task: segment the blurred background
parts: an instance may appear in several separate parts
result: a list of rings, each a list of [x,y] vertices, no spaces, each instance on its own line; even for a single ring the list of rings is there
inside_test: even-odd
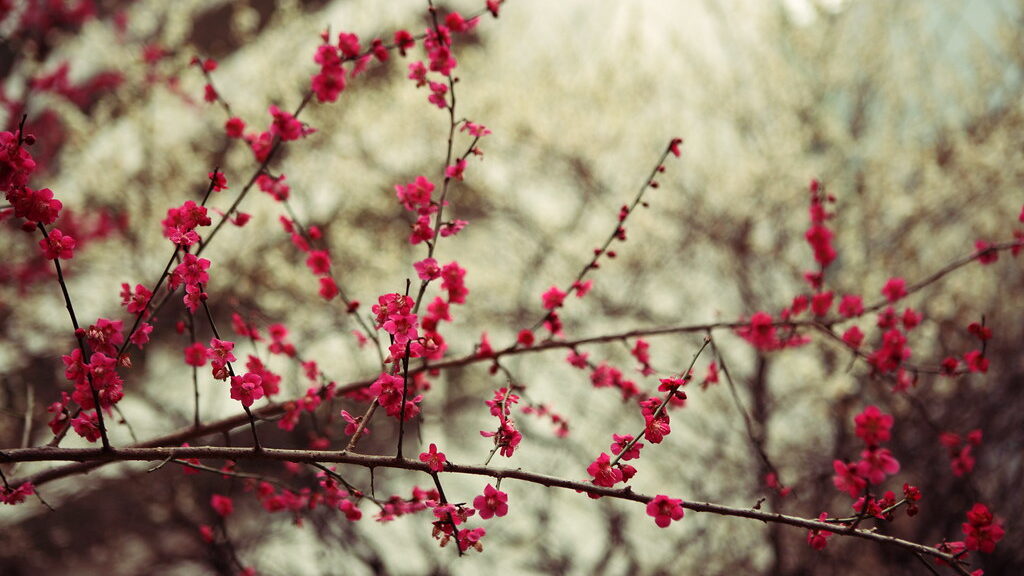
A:
[[[469,297],[442,329],[452,356],[471,354],[485,332],[497,349],[542,317],[540,294],[552,285],[566,286],[614,228],[619,207],[633,198],[671,137],[687,142],[627,224],[628,238],[593,276],[594,290],[583,300],[570,298],[562,315],[567,339],[749,317],[761,309],[774,315],[807,289],[801,274],[815,266],[806,242],[808,181],[818,177],[834,197],[837,261],[828,269],[828,287],[875,302],[889,276],[917,281],[974,250],[975,241],[1012,241],[1024,195],[1024,3],[1014,0],[571,1],[513,0],[456,39],[457,114],[492,129],[449,196],[451,216],[470,221],[463,233],[440,241],[436,258],[465,266]],[[204,77],[189,61],[195,56],[218,60],[213,83],[237,116],[259,131],[269,124],[268,105],[294,111],[308,87],[320,31],[357,33],[363,41],[427,27],[426,3],[418,0],[36,1],[0,2],[1,122],[12,131],[25,113],[39,169],[30,184],[52,189],[67,209],[60,226],[87,241],[67,267],[69,290],[83,324],[99,317],[128,320],[119,304],[120,283],[154,285],[170,251],[158,228],[168,208],[203,198],[210,170],[220,167],[231,185],[210,203],[223,212],[257,167],[246,144],[224,136],[225,110],[203,101]],[[928,569],[903,550],[835,537],[823,553],[810,549],[804,530],[694,513],[660,531],[640,506],[508,481],[510,515],[486,522],[485,552],[461,558],[433,542],[425,513],[379,524],[368,501],[361,522],[350,523],[337,511],[267,514],[240,481],[138,464],[108,467],[39,487],[54,512],[34,501],[0,510],[2,574],[235,574],[240,563],[266,574],[476,574],[484,570],[558,574],[923,574]],[[881,531],[926,544],[962,539],[960,524],[973,502],[986,502],[1005,522],[1007,534],[993,554],[973,556],[974,567],[996,575],[1024,572],[1022,513],[1024,286],[1020,262],[1006,254],[989,266],[971,263],[906,300],[925,320],[909,335],[913,364],[932,367],[977,346],[965,327],[983,317],[996,336],[988,345],[989,372],[954,378],[925,374],[904,394],[824,337],[803,348],[762,354],[728,331],[715,334],[752,427],[750,435],[726,384],[691,391],[664,444],[646,447],[632,484],[637,492],[771,510],[807,517],[849,514],[849,498],[832,487],[832,462],[859,456],[852,418],[872,403],[896,418],[890,447],[903,468],[887,485],[917,484],[924,494],[919,515],[882,526]],[[295,218],[322,229],[341,286],[366,309],[381,293],[402,292],[425,248],[407,244],[410,220],[395,200],[393,187],[423,175],[441,181],[449,118],[406,78],[408,62],[425,58],[419,45],[408,56],[370,65],[333,104],[311,103],[301,117],[318,132],[286,146],[270,168],[287,176]],[[210,303],[223,332],[236,311],[262,329],[283,322],[298,351],[340,385],[377,376],[378,355],[357,345],[343,305],[326,302],[279,222],[283,206],[255,189],[240,207],[253,218],[245,227],[228,226],[203,255],[211,260]],[[33,446],[49,442],[46,407],[68,389],[60,359],[75,343],[57,285],[30,236],[8,220],[0,225],[0,445]],[[525,440],[512,459],[491,463],[580,480],[614,433],[634,434],[643,424],[637,409],[565,362],[565,349],[503,360],[528,405],[548,407],[569,422],[569,436],[558,438],[549,418],[515,412]],[[120,408],[129,425],[113,424],[112,441],[123,445],[191,425],[192,380],[180,361],[189,337],[173,329],[185,312],[172,306],[161,314],[148,349],[134,355]],[[493,444],[476,432],[495,427],[485,403],[509,378],[477,364],[433,377],[411,437],[418,451],[435,442],[453,462],[482,464]],[[629,352],[635,339],[581,347],[593,362],[615,365],[644,391],[687,368],[702,335],[649,337],[654,375],[642,376]],[[332,402],[288,432],[263,424],[265,444],[346,446],[339,408],[361,414],[365,404]],[[971,474],[954,476],[940,433],[984,432]],[[223,384],[200,372],[201,417],[206,422],[239,412]],[[198,526],[215,523],[212,493],[232,494],[237,509],[228,521],[231,544],[204,542]],[[372,485],[378,498],[432,485],[423,474],[377,470]],[[280,400],[301,396],[310,385],[297,361],[260,354],[282,378]],[[248,463],[240,468],[301,489],[317,483],[311,471]],[[362,451],[391,453],[395,421],[377,418]],[[444,478],[449,499],[468,502],[484,488],[480,478]],[[784,498],[765,486],[763,452],[792,493]],[[246,444],[249,431],[241,428],[194,444]],[[451,2],[438,8],[477,14],[484,2]],[[345,478],[369,492],[369,474],[345,469]],[[55,465],[24,465],[4,473],[15,479]],[[879,339],[870,316],[859,321],[871,344]]]

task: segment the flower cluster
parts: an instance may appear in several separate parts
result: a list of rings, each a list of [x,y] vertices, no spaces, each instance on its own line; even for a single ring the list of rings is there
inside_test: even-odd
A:
[[[1001,520],[995,517],[985,504],[975,503],[966,514],[967,522],[962,524],[962,529],[966,537],[965,544],[967,550],[989,553],[993,552],[996,544],[1002,539],[1005,533]]]
[[[905,504],[908,516],[916,515],[918,509],[916,503],[921,497],[920,489],[907,483],[903,485],[904,498],[898,502],[893,491],[886,491],[881,498],[874,498],[869,487],[883,483],[886,478],[899,472],[900,465],[889,449],[880,446],[890,440],[894,420],[892,416],[884,413],[877,406],[870,405],[854,417],[855,435],[863,441],[865,447],[858,462],[833,461],[833,483],[837,489],[848,494],[854,501],[851,507],[862,517],[871,517],[892,521],[894,517],[893,511],[899,504]],[[817,550],[824,549],[828,535],[825,531],[810,530],[807,543]],[[822,520],[827,516],[823,513]]]
[[[382,373],[369,388],[369,393],[376,398],[377,402],[386,412],[390,416],[407,420],[414,418],[420,411],[419,404],[422,400],[422,395],[415,395],[411,385],[406,390],[406,383],[402,376]],[[405,390],[406,399],[403,406],[403,390]]]
[[[335,102],[346,86],[346,71],[343,65],[341,53],[342,46],[346,49],[345,58],[351,58],[359,55],[359,48],[358,39],[352,42],[349,35],[342,33],[339,37],[337,46],[326,41],[319,46],[314,57],[314,61],[321,66],[320,72],[311,78],[311,87],[319,102]]]
[[[883,482],[886,477],[898,473],[901,467],[888,448],[880,448],[880,443],[889,440],[893,420],[891,415],[882,413],[876,406],[869,406],[855,417],[856,434],[865,444],[865,448],[861,453],[861,459],[855,463],[845,463],[839,460],[832,462],[836,472],[833,481],[837,489],[847,492],[853,499],[861,496],[869,483],[877,485]]]
[[[375,316],[377,329],[382,329],[390,335],[391,343],[389,350],[390,354],[389,362],[397,361],[407,356],[413,358],[425,356],[426,350],[418,332],[419,323],[418,316],[412,312],[416,302],[411,298],[397,293],[382,294],[378,299],[378,304],[373,305],[371,310]]]
[[[423,242],[432,242],[435,232],[431,224],[431,216],[438,211],[439,205],[433,201],[432,196],[435,186],[431,181],[422,176],[418,176],[414,181],[404,185],[395,185],[397,199],[405,209],[416,213],[416,221],[412,226],[412,231],[408,241],[413,245]]]
[[[123,398],[123,381],[117,372],[116,347],[111,355],[106,352],[111,352],[110,347],[104,347],[105,352],[97,351],[91,354],[89,362],[85,362],[81,350],[76,348],[69,354],[62,357],[65,367],[65,378],[74,384],[75,389],[69,398],[85,411],[96,409],[94,395],[98,399],[100,408],[109,409]],[[75,427],[77,433],[87,429],[96,417],[95,413],[83,412],[80,416],[79,425]],[[65,400],[60,411],[54,409],[55,419],[68,412],[69,408]],[[116,325],[120,330],[119,321]],[[115,338],[112,342],[119,342]]]
[[[812,285],[816,284],[815,288],[819,288],[821,279],[820,274],[837,258],[837,253],[832,244],[834,234],[826,225],[826,221],[834,216],[826,210],[826,203],[835,203],[835,196],[824,194],[824,189],[818,180],[812,180],[809,187],[811,198],[809,212],[811,224],[805,234],[805,238],[812,249],[815,261],[819,264],[821,271]]]
[[[637,339],[637,340],[634,346],[630,351],[632,355],[639,363],[638,371],[644,376],[649,376],[655,372],[650,363],[649,343],[643,339]]]
[[[195,229],[201,226],[209,226],[213,222],[208,215],[206,206],[197,205],[194,201],[188,200],[180,207],[168,209],[166,218],[161,222],[164,236],[177,246],[187,247],[200,242],[200,237]]]
[[[595,461],[590,464],[587,469],[588,474],[592,477],[591,481],[595,486],[612,487],[621,482],[628,482],[636,473],[636,469],[630,465],[624,464],[620,461],[613,464],[610,456],[606,453],[602,452]]]
[[[748,324],[736,329],[736,333],[756,348],[762,351],[770,351],[793,347],[799,347],[809,342],[809,338],[798,334],[795,330],[780,330],[776,327],[775,322],[771,315],[763,311],[759,311],[751,316]]]
[[[35,488],[31,482],[25,482],[14,488],[7,486],[0,487],[0,501],[7,505],[14,505],[22,503],[26,497],[35,494]]]
[[[521,407],[521,411],[525,414],[532,414],[541,417],[548,417],[555,428],[555,432],[556,437],[563,438],[569,435],[569,425],[564,415],[555,412],[548,406],[544,404],[534,406],[532,405],[525,405]]]
[[[223,380],[228,378],[229,374],[228,363],[236,361],[236,358],[233,353],[234,346],[234,342],[212,338],[206,355],[211,362],[213,378]]]
[[[490,410],[491,415],[498,418],[499,424],[496,431],[480,431],[481,436],[493,439],[495,450],[500,450],[500,455],[511,458],[522,439],[522,434],[517,428],[515,422],[511,417],[511,406],[519,402],[519,397],[508,388],[504,387],[494,391],[493,399],[485,401]]]
[[[12,195],[19,196],[18,194],[27,183],[29,178],[36,169],[36,163],[29,152],[21,145],[23,140],[20,133],[16,134],[11,132],[3,131],[0,135],[0,190],[7,194],[7,200],[13,204]],[[18,216],[23,218],[27,212],[24,204]],[[60,209],[59,201],[56,210]]]
[[[433,508],[440,499],[440,495],[436,489],[424,490],[414,485],[411,496],[408,500],[394,495],[384,502],[376,518],[378,522],[389,522],[399,517],[420,512],[429,508]]]
[[[975,466],[974,449],[982,444],[982,432],[979,428],[969,432],[966,436],[966,441],[957,434],[952,432],[943,432],[939,438],[941,444],[946,448],[950,461],[951,468],[954,476],[961,477],[972,472]]]
[[[475,510],[461,505],[434,503],[433,512],[436,519],[433,524],[433,537],[439,541],[443,548],[454,535],[460,553],[472,548],[482,552],[482,545],[480,541],[487,532],[482,526],[474,529],[459,529],[458,526],[463,523],[471,516],[475,514]]]
[[[590,377],[592,385],[596,388],[602,388],[609,387],[619,389],[622,395],[624,401],[635,397],[640,394],[640,390],[633,381],[626,379],[620,370],[603,362],[592,370]]]

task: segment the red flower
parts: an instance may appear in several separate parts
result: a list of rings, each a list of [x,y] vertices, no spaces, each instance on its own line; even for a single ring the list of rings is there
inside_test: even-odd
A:
[[[186,364],[191,366],[198,367],[205,365],[207,358],[207,352],[202,343],[197,342],[185,348],[184,353]]]
[[[445,19],[445,25],[454,32],[460,33],[468,31],[475,27],[478,21],[477,17],[466,21],[462,15],[457,12],[450,12]]]
[[[815,316],[826,316],[833,303],[833,293],[830,291],[813,294],[811,306],[812,310]]]
[[[751,317],[749,325],[741,328],[737,329],[737,333],[757,348],[764,351],[773,350],[779,347],[779,342],[776,334],[776,330],[771,316],[763,311],[759,311]]]
[[[828,538],[832,536],[832,531],[813,529],[808,531],[807,539],[808,544],[814,549],[819,551],[824,549],[826,547]],[[828,516],[824,511],[819,517],[819,521],[825,521]]]
[[[904,279],[900,277],[893,277],[888,280],[882,290],[882,294],[885,295],[889,302],[894,302],[907,295],[905,283]]]
[[[975,503],[970,511],[966,513],[968,522],[962,524],[963,531],[966,536],[965,543],[967,550],[977,550],[984,553],[993,553],[996,544],[1004,537],[1005,533],[1001,520],[994,517],[986,505]]]
[[[330,273],[331,262],[329,254],[325,251],[319,250],[315,250],[309,252],[306,262],[307,267],[317,276],[323,276]]]
[[[592,463],[588,466],[587,471],[593,478],[592,483],[598,486],[611,487],[623,480],[623,474],[620,468],[611,466],[609,454],[602,452],[600,456]]]
[[[327,300],[331,300],[338,295],[339,291],[337,284],[331,277],[323,277],[319,279],[320,286],[319,291],[320,296]]]
[[[850,318],[862,315],[863,313],[863,306],[861,297],[856,295],[844,295],[840,302],[838,309],[839,313],[846,318]]]
[[[436,472],[442,472],[445,466],[446,460],[445,454],[437,451],[437,446],[433,442],[429,446],[428,452],[424,452],[419,455],[420,461],[426,463],[431,471]]]
[[[890,432],[893,422],[893,416],[882,413],[876,406],[870,405],[854,418],[856,426],[855,434],[860,438],[869,446],[875,446],[890,439]]]
[[[502,517],[508,513],[507,494],[495,488],[489,483],[485,488],[484,493],[476,497],[473,502],[473,506],[479,513],[481,518],[486,520],[495,516]]]
[[[836,459],[833,463],[834,470],[836,474],[833,477],[833,482],[836,488],[847,493],[853,498],[858,497],[864,490],[867,484],[866,480],[858,475],[857,469],[857,465],[853,463],[845,463]]]
[[[346,33],[339,33],[338,40],[338,47],[346,58],[355,58],[359,56],[361,49],[358,35],[351,33]]]
[[[25,187],[16,190],[12,189],[6,193],[6,198],[13,205],[15,216],[23,218],[29,222],[47,225],[52,224],[57,218],[63,206],[61,202],[53,198],[53,192],[46,188],[35,190]],[[0,165],[0,179],[3,179],[2,169]]]
[[[852,348],[859,348],[864,338],[863,332],[856,326],[852,326],[842,336],[843,341]]]
[[[680,147],[684,140],[680,138],[675,138],[670,142],[669,149],[672,154],[677,157],[681,157],[681,152]],[[496,16],[496,10],[495,13]]]
[[[986,373],[989,366],[989,362],[988,358],[984,356],[981,350],[973,350],[964,354],[964,361],[970,372],[975,372]]]
[[[275,135],[286,141],[296,140],[310,133],[292,114],[281,110],[275,105],[269,106],[269,113],[273,116],[273,121],[270,128],[270,135]]]
[[[466,159],[459,159],[455,164],[447,167],[445,171],[446,178],[463,181],[464,171],[466,167]]]
[[[579,353],[575,350],[571,350],[566,359],[569,364],[579,369],[586,369],[588,366],[588,353]]]
[[[66,235],[60,230],[55,228],[49,232],[48,237],[40,240],[39,245],[45,258],[49,260],[61,259],[70,260],[73,256],[73,251],[77,245],[76,241],[71,235]]]
[[[979,240],[975,242],[975,248],[978,261],[982,264],[985,265],[996,262],[998,260],[999,254],[992,246],[989,242]]]
[[[861,459],[857,464],[857,472],[860,477],[868,479],[873,484],[878,484],[882,483],[887,475],[893,475],[899,472],[900,468],[899,462],[894,458],[889,450],[884,448],[877,448],[862,451],[861,455]]]
[[[34,486],[31,482],[26,482],[21,484],[16,488],[12,488],[7,485],[0,487],[0,502],[9,505],[14,505],[23,502],[26,497],[35,493]]]
[[[219,516],[226,517],[232,514],[234,508],[232,498],[218,494],[211,495],[211,506]]]
[[[262,398],[264,395],[264,390],[262,384],[262,378],[257,374],[251,373],[247,373],[242,376],[233,376],[231,379],[231,387],[230,394],[231,398],[238,400],[246,407],[251,406],[255,400]]]
[[[428,281],[434,280],[441,277],[441,269],[437,262],[434,258],[428,258],[414,263],[414,267],[418,276],[421,280]]]
[[[95,411],[89,411],[87,412],[81,412],[79,416],[71,420],[72,427],[79,436],[83,437],[89,442],[96,442],[101,436],[98,424],[98,419]]]
[[[543,307],[548,310],[552,310],[562,306],[566,294],[557,288],[557,286],[551,286],[546,292],[542,294]]]
[[[237,117],[230,117],[225,124],[225,131],[228,136],[232,138],[241,138],[244,132],[245,124],[243,120]]]
[[[415,41],[412,35],[407,30],[397,30],[394,34],[394,44],[398,47],[400,55],[403,57],[406,55],[406,51],[414,46],[415,46]]]
[[[656,495],[647,505],[647,514],[655,518],[655,522],[659,527],[664,528],[668,526],[671,522],[679,520],[684,517],[684,512],[681,499],[672,499],[665,495]]]
[[[613,438],[614,442],[611,446],[611,450],[613,454],[618,455],[625,450],[627,446],[634,438],[632,435],[621,435],[613,434]],[[620,460],[627,461],[635,459],[640,457],[640,451],[645,444],[637,442],[627,451],[621,454]]]

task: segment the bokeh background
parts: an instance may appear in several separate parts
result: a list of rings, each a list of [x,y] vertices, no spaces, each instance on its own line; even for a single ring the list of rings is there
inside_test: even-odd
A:
[[[498,348],[541,317],[540,293],[568,283],[613,228],[620,205],[630,201],[671,137],[685,137],[683,151],[628,223],[628,239],[594,276],[595,290],[563,313],[567,338],[744,318],[761,309],[775,314],[806,288],[800,275],[814,264],[806,243],[808,181],[818,177],[835,197],[838,260],[829,268],[829,287],[874,301],[889,276],[918,280],[972,251],[976,240],[1011,241],[1024,195],[1024,3],[1014,0],[565,1],[509,0],[497,20],[485,16],[473,33],[456,38],[458,113],[493,130],[450,195],[452,216],[471,222],[460,235],[440,242],[437,258],[465,266],[470,297],[444,332],[452,355],[470,354],[484,331]],[[188,61],[196,55],[219,61],[213,80],[236,114],[255,127],[268,125],[270,103],[293,110],[307,89],[321,30],[356,32],[365,41],[403,27],[418,33],[428,25],[424,1],[141,1],[17,2],[0,28],[6,130],[26,112],[41,168],[32,185],[52,188],[87,232],[117,221],[113,235],[95,238],[68,264],[69,288],[81,319],[124,318],[117,296],[122,282],[153,284],[170,250],[158,227],[168,208],[203,196],[208,172],[219,166],[232,186],[212,203],[223,211],[256,167],[248,147],[223,135],[224,111],[202,101],[204,78]],[[108,467],[40,487],[53,512],[35,501],[1,510],[0,573],[234,574],[237,557],[263,574],[476,574],[484,570],[563,574],[922,574],[928,569],[904,551],[835,537],[823,553],[809,549],[803,530],[693,513],[664,531],[657,529],[639,506],[506,481],[511,514],[486,522],[485,552],[461,558],[435,544],[423,514],[380,524],[368,502],[358,524],[330,511],[268,516],[238,482],[143,464]],[[647,448],[632,486],[639,492],[771,509],[807,517],[848,512],[848,499],[831,485],[832,460],[857,457],[852,417],[871,403],[896,416],[892,449],[903,466],[890,488],[909,482],[923,490],[922,512],[879,529],[925,544],[961,539],[963,512],[983,501],[1005,520],[1007,536],[994,553],[974,559],[990,575],[1024,571],[1022,469],[1024,290],[1020,261],[1005,255],[996,264],[963,267],[907,299],[925,320],[910,336],[914,362],[927,367],[975,346],[965,326],[984,317],[997,336],[988,345],[989,372],[950,379],[926,374],[904,395],[821,337],[803,349],[762,354],[726,331],[717,336],[754,430],[750,436],[725,384],[692,392],[664,444]],[[363,303],[403,289],[424,249],[406,243],[409,221],[394,199],[393,186],[423,175],[437,181],[443,168],[448,121],[406,77],[408,61],[423,58],[420,47],[356,77],[336,104],[312,104],[301,117],[318,132],[286,147],[271,168],[287,175],[296,217],[321,228],[344,290]],[[316,282],[278,223],[282,206],[256,190],[240,208],[253,218],[244,228],[228,227],[204,255],[212,260],[211,304],[223,330],[237,311],[260,326],[284,322],[301,353],[340,384],[374,377],[377,354],[356,347],[351,317],[318,297]],[[0,440],[7,447],[48,442],[46,406],[65,388],[60,358],[74,343],[58,288],[36,253],[36,241],[7,221],[0,232]],[[636,409],[567,364],[564,350],[513,357],[503,363],[534,405],[546,404],[569,421],[570,435],[559,439],[546,419],[516,414],[526,439],[512,460],[495,463],[579,480],[613,433],[633,433],[643,424]],[[188,337],[173,330],[183,311],[162,312],[150,348],[134,357],[120,409],[131,426],[114,425],[113,440],[121,445],[188,426],[192,421],[192,382],[180,359]],[[477,431],[494,427],[484,401],[507,380],[479,364],[435,377],[412,435],[417,446],[437,443],[455,463],[483,463],[491,446]],[[613,363],[646,390],[685,367],[702,342],[699,334],[649,338],[656,376],[641,376],[624,340],[585,347],[592,360]],[[330,406],[335,422],[304,420],[290,433],[264,423],[266,444],[305,446],[316,436],[340,450],[347,441],[335,414],[343,402]],[[981,428],[985,437],[971,475],[955,478],[938,434]],[[215,521],[208,499],[213,492],[234,495],[237,511],[229,520],[232,547],[204,543],[197,526]],[[36,34],[19,22],[20,10],[39,10],[50,17],[91,3],[96,16]],[[200,379],[204,421],[238,412],[224,385]],[[431,485],[424,475],[378,471],[372,483],[378,497]],[[283,375],[282,398],[296,397],[309,387],[297,363],[273,356],[269,366]],[[292,474],[278,466],[246,464],[243,468],[301,487],[315,484],[310,471]],[[394,445],[391,421],[377,420],[363,450],[384,454]],[[477,478],[445,478],[452,501],[471,501],[485,483]],[[793,493],[784,499],[764,486],[763,450]],[[52,74],[66,61],[69,91],[31,88],[31,79]],[[438,6],[475,14],[484,2],[451,2]],[[363,470],[345,470],[347,479],[368,488],[371,479]],[[246,429],[205,443],[247,443]],[[54,465],[25,465],[7,475],[17,477]]]

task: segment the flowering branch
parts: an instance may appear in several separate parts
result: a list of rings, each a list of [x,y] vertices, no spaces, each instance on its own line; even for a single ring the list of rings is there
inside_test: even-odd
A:
[[[165,460],[208,459],[241,461],[256,460],[309,463],[333,463],[354,465],[372,469],[378,468],[401,469],[433,474],[429,464],[418,460],[337,452],[265,448],[261,450],[245,448],[203,446],[189,447],[114,448],[109,450],[95,449],[39,448],[0,450],[0,462],[64,461],[91,462],[161,461]],[[872,530],[847,527],[833,523],[762,511],[752,508],[733,507],[714,503],[684,501],[683,507],[698,512],[751,519],[769,523],[778,523],[810,530],[821,530],[899,547],[956,565],[959,560],[953,555],[944,553],[934,548],[876,532]],[[646,504],[654,497],[634,492],[631,487],[619,489],[603,488],[587,482],[569,480],[547,475],[515,469],[445,463],[444,473],[458,474],[518,480],[543,486],[559,488]]]

